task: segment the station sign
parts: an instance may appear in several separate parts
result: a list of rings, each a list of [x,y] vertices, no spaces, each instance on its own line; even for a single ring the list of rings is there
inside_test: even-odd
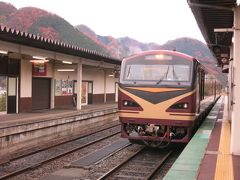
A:
[[[47,62],[32,62],[32,76],[47,76]]]

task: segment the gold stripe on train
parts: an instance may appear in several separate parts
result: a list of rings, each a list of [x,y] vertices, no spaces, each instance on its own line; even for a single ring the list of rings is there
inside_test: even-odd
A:
[[[119,87],[119,89],[120,91],[136,101],[143,109],[143,111],[134,111],[140,113],[136,114],[131,112],[134,112],[133,110],[129,111],[131,113],[129,113],[124,110],[125,112],[119,111],[119,117],[138,118],[156,119],[183,120],[194,120],[194,113],[181,113],[184,115],[190,115],[188,116],[171,115],[175,112],[166,112],[167,109],[172,105],[182,99],[186,97],[191,95],[196,92],[196,88],[192,91],[173,98],[167,100],[159,103],[157,104],[153,104],[135,95],[130,93],[123,89]]]
[[[140,90],[140,91],[151,92],[156,92],[154,93],[161,92],[167,92],[178,91],[182,91],[187,89],[183,88],[156,88],[142,87],[141,88],[137,87],[127,87],[127,89]]]

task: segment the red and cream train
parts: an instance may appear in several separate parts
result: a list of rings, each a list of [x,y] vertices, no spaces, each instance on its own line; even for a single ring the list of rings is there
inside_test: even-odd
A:
[[[148,51],[123,59],[121,69],[119,84],[118,102],[119,114],[121,125],[121,136],[128,139],[134,143],[143,143],[149,146],[160,147],[164,147],[173,142],[178,142],[187,143],[191,138],[195,127],[199,124],[202,107],[204,101],[210,101],[214,102],[217,98],[221,87],[218,80],[213,76],[207,72],[206,68],[203,67],[199,61],[192,57],[182,53],[174,51],[160,50]]]

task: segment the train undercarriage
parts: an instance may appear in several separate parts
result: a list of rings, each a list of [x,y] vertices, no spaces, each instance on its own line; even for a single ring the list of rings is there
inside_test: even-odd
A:
[[[190,140],[191,136],[192,128],[190,127],[173,126],[167,125],[144,124],[135,124],[123,123],[122,126],[122,137],[130,139],[128,140],[133,143],[144,144],[151,147],[165,148],[166,147],[172,142],[179,142],[186,143]]]

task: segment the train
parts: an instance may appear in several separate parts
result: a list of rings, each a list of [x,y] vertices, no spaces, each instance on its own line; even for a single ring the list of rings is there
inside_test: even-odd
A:
[[[220,96],[222,86],[219,80],[205,67],[194,57],[176,51],[164,50],[150,50],[123,59],[120,72],[118,91],[118,112],[121,125],[121,138],[127,138],[131,143],[144,144],[153,147],[165,148],[172,143],[188,143],[196,129],[201,122],[203,114],[206,114],[206,109],[210,109]]]

